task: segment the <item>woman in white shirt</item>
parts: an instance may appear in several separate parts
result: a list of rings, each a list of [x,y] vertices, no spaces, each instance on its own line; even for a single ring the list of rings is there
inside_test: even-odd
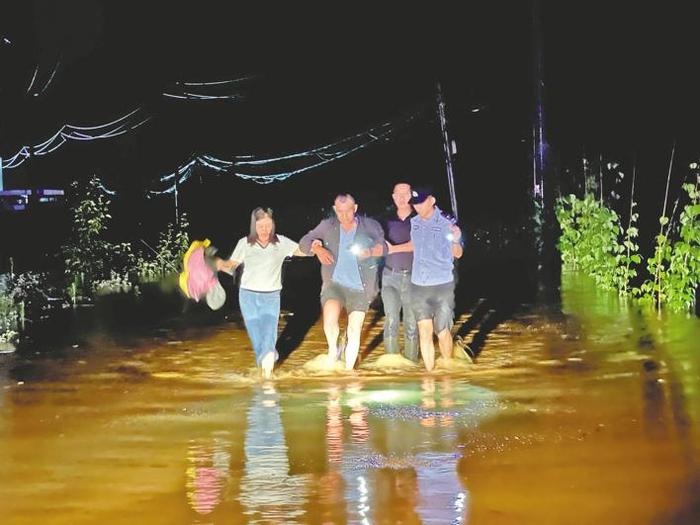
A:
[[[229,260],[217,259],[217,266],[219,270],[230,272],[238,266],[243,264],[243,271],[239,288],[239,304],[248,334],[255,352],[257,365],[261,367],[265,378],[271,377],[273,367],[279,356],[275,348],[280,310],[280,293],[282,288],[281,273],[283,262],[289,256],[306,256],[299,248],[297,243],[286,237],[276,233],[272,209],[259,207],[252,211],[249,235],[239,240]]]

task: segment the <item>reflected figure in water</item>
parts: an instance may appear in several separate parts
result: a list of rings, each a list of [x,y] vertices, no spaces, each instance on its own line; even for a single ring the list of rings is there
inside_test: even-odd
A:
[[[343,473],[347,486],[348,515],[351,522],[392,523],[463,523],[467,514],[468,493],[462,485],[457,472],[457,463],[460,455],[455,427],[457,418],[469,414],[463,411],[472,403],[463,399],[459,407],[455,398],[454,385],[451,380],[437,381],[429,376],[422,382],[418,391],[413,385],[397,385],[393,389],[363,391],[358,385],[351,385],[345,392],[350,412],[347,419],[351,426],[351,435],[362,436],[363,440],[352,440],[344,446]]]
[[[452,380],[446,378],[441,381],[437,390],[434,378],[424,378],[422,385],[422,395],[421,406],[426,412],[421,419],[421,425],[428,430],[438,433],[433,441],[437,445],[436,449],[418,452],[415,458],[418,498],[416,505],[416,512],[421,518],[421,523],[428,524],[450,523],[455,525],[464,523],[468,507],[468,492],[462,485],[457,473],[457,464],[461,454],[454,450],[454,435],[451,430],[455,424],[452,409],[454,405]],[[439,451],[444,447],[447,451]]]
[[[469,494],[463,487],[457,474],[457,465],[458,457],[452,453],[424,453],[418,455],[416,471],[419,498],[416,507],[416,512],[421,518],[421,523],[438,525],[448,523],[456,525],[468,522]]]
[[[419,495],[418,476],[416,470],[413,466],[398,466],[378,469],[375,475],[375,489],[374,493],[375,501],[371,523],[387,523],[420,524],[422,522],[417,510]]]
[[[188,501],[198,517],[209,522],[292,523],[463,523],[468,513],[468,493],[460,482],[456,465],[461,456],[457,427],[462,428],[471,420],[476,425],[492,403],[489,391],[468,385],[460,385],[447,378],[426,377],[422,383],[401,383],[371,388],[358,382],[302,393],[295,391],[280,394],[269,380],[255,389],[245,414],[245,421],[234,425],[246,433],[244,438],[232,436],[227,428],[204,443],[197,439],[189,448],[187,477]]]
[[[280,411],[279,395],[271,382],[267,382],[254,395],[248,411],[248,424],[244,445],[246,462],[241,484],[240,499],[244,512],[250,523],[304,523],[303,519],[307,488],[305,479],[300,476],[291,476],[287,449]]]
[[[187,458],[188,462],[186,484],[187,498],[191,508],[200,515],[208,515],[220,504],[224,488],[230,475],[229,468],[230,455],[227,449],[229,442],[214,438],[211,443],[192,443],[188,448]]]
[[[351,429],[351,442],[354,444],[363,444],[368,442],[370,434],[368,419],[369,410],[356,396],[355,398],[349,397],[347,404],[350,408],[351,412],[348,418]],[[351,396],[359,394],[363,386],[359,383],[352,383],[346,387],[346,392]]]
[[[340,397],[339,388],[333,386],[329,391],[328,395],[326,430],[326,441],[328,460],[328,465],[340,465],[343,457],[343,420],[342,407]]]
[[[231,273],[238,266],[243,265],[243,272],[239,289],[239,303],[244,322],[256,356],[256,364],[262,368],[264,379],[270,379],[275,362],[280,358],[276,348],[280,310],[280,297],[282,286],[282,266],[286,258],[294,256],[307,256],[299,248],[297,243],[277,233],[272,209],[259,207],[252,210],[249,235],[239,240],[229,260],[217,259],[217,269]]]

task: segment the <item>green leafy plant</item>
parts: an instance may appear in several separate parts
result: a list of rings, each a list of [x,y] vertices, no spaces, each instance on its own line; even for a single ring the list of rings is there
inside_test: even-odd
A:
[[[639,297],[641,303],[646,305],[655,306],[660,309],[662,304],[666,301],[666,290],[668,271],[668,262],[671,255],[672,247],[669,245],[667,235],[663,233],[659,233],[655,238],[654,255],[647,260],[647,270],[650,277],[643,282],[638,289],[634,289],[634,293]],[[665,216],[660,216],[660,222],[663,232],[663,226],[667,224],[669,219]]]
[[[615,289],[619,284],[626,283],[625,276],[632,274],[630,268],[637,258],[626,258],[626,246],[618,241],[620,235],[624,233],[617,213],[603,205],[590,194],[579,200],[574,194],[558,200],[556,214],[562,232],[558,245],[564,266],[569,269],[582,271],[592,276],[598,285],[605,289]],[[633,228],[628,232],[628,236],[637,234]]]
[[[675,151],[675,141],[671,154],[661,215],[659,219],[660,228],[659,233],[655,238],[654,256],[648,260],[647,267],[650,277],[645,280],[638,289],[633,290],[640,298],[641,303],[654,306],[661,312],[662,304],[666,302],[666,288],[668,284],[668,264],[673,249],[669,243],[668,234],[671,228],[671,220],[666,214],[671,176]]]
[[[695,184],[684,184],[683,188],[687,194],[690,201],[681,212],[679,238],[673,245],[668,269],[669,279],[667,291],[668,301],[671,308],[678,311],[688,311],[695,307],[696,291],[700,277],[700,219],[700,192],[698,188],[700,176],[697,176]]]
[[[624,238],[621,245],[617,244],[615,257],[616,261],[613,280],[616,288],[621,296],[627,296],[630,292],[630,282],[638,275],[635,265],[641,264],[641,256],[639,253],[639,246],[635,240],[639,234],[639,229],[635,226],[639,216],[633,209],[638,205],[634,200],[634,191],[636,175],[636,168],[633,173],[628,224],[624,234]]]
[[[47,305],[48,297],[44,290],[46,275],[32,272],[27,272],[16,274],[11,272],[0,279],[0,342],[15,342],[22,330],[24,330],[26,321],[30,320]]]
[[[555,215],[557,219],[561,230],[561,234],[558,241],[558,247],[560,252],[563,265],[569,269],[574,270],[580,270],[583,264],[582,239],[582,231],[580,222],[582,214],[583,202],[578,199],[574,194],[559,198],[555,210]]]
[[[19,321],[19,312],[12,298],[0,286],[0,343],[14,343],[18,337]]]
[[[639,234],[637,226],[638,214],[634,212],[634,186],[636,173],[633,172],[629,217],[627,227],[623,229],[619,214],[606,204],[603,197],[604,178],[614,174],[615,180],[609,186],[621,182],[625,175],[618,168],[618,163],[608,163],[604,166],[602,158],[598,160],[597,175],[591,175],[588,163],[584,158],[583,170],[585,194],[582,199],[573,194],[558,198],[555,213],[561,232],[558,243],[563,266],[569,270],[580,271],[594,278],[598,287],[608,290],[616,290],[622,296],[626,296],[630,290],[630,283],[637,275],[636,267],[642,260],[636,240]],[[619,196],[614,189],[610,193],[611,197],[618,200]]]
[[[648,276],[640,286],[632,289],[632,293],[639,298],[639,303],[653,307],[660,313],[663,305],[674,311],[683,312],[691,311],[695,306],[695,300],[700,274],[700,209],[700,166],[694,162],[690,167],[694,170],[695,182],[681,185],[688,201],[681,212],[678,226],[673,222],[680,197],[676,200],[670,218],[666,213],[671,173],[670,167],[666,182],[666,190],[663,209],[659,221],[659,233],[655,238],[654,254],[647,262]]]
[[[136,272],[141,282],[150,282],[162,280],[166,275],[178,272],[181,265],[182,258],[190,243],[187,231],[189,225],[186,215],[183,213],[178,224],[169,223],[166,227],[165,231],[160,234],[155,248],[142,241],[149,251],[141,255],[136,262]]]
[[[73,220],[71,235],[61,249],[65,263],[65,271],[68,282],[68,292],[73,304],[92,297],[95,291],[96,283],[110,278],[113,271],[121,275],[127,275],[134,264],[134,257],[130,243],[113,244],[106,239],[106,233],[111,216],[109,212],[110,201],[106,198],[101,189],[101,183],[97,177],[93,177],[85,184],[73,183],[71,193],[75,202],[72,206]]]

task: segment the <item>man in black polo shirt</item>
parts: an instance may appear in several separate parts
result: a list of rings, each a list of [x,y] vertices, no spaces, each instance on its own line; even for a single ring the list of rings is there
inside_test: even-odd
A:
[[[410,220],[415,214],[409,202],[411,195],[411,186],[406,183],[398,183],[394,186],[392,198],[396,208],[381,221],[389,250],[385,260],[385,265],[382,275],[382,286],[381,293],[385,312],[384,337],[385,353],[396,354],[400,352],[399,343],[399,326],[403,309],[404,337],[404,356],[417,363],[419,351],[417,327],[410,299],[411,279],[411,272],[413,256],[410,245],[405,244],[410,241]]]

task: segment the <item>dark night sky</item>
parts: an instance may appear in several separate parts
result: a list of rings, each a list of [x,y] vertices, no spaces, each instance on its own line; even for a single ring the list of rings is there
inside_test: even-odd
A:
[[[11,155],[23,144],[45,140],[64,122],[90,125],[107,122],[142,104],[155,116],[152,122],[122,139],[67,145],[53,154],[6,173],[6,187],[25,177],[57,186],[98,172],[113,188],[144,184],[172,170],[194,152],[209,152],[223,158],[245,153],[280,154],[320,145],[367,128],[434,100],[436,79],[445,85],[452,136],[458,142],[457,185],[464,216],[502,219],[516,210],[529,186],[532,98],[532,7],[530,2],[492,2],[487,6],[466,3],[458,13],[447,7],[411,11],[350,4],[299,11],[277,6],[246,11],[230,2],[178,3],[34,0],[1,4],[0,33],[13,43],[0,45],[0,152]],[[561,167],[577,162],[583,151],[625,161],[638,152],[640,178],[646,177],[650,196],[662,185],[672,140],[678,139],[680,160],[700,156],[698,81],[695,74],[698,46],[689,12],[677,7],[640,8],[637,2],[542,2],[548,139]],[[363,195],[385,192],[398,176],[432,183],[446,192],[437,124],[434,120],[405,131],[395,143],[376,146],[295,181],[262,188],[242,181],[218,181],[215,190],[245,195],[244,201],[275,201],[292,196],[317,210],[333,192],[345,188]],[[159,95],[169,80],[197,81],[229,79],[253,73],[245,102],[188,102],[165,100]],[[49,89],[39,97],[27,97],[25,91],[37,63],[46,79],[57,59],[62,62]],[[218,214],[208,211],[207,220],[217,220]]]

